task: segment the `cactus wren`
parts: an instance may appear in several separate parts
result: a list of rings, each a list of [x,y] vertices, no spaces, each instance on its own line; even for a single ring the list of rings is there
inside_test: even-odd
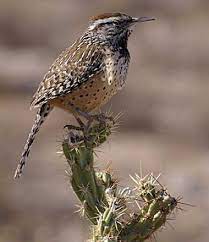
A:
[[[26,143],[14,176],[16,178],[21,176],[23,168],[30,151],[31,146],[40,127],[54,107],[58,107],[69,111],[75,115],[75,108],[87,113],[100,107],[103,105],[124,86],[129,64],[130,56],[127,47],[127,41],[132,31],[131,28],[135,23],[149,21],[155,19],[146,17],[134,18],[124,14],[118,13],[107,13],[92,18],[87,29],[81,37],[70,47],[61,53],[52,65],[39,86],[34,96],[31,104],[31,108],[38,108],[36,118]]]

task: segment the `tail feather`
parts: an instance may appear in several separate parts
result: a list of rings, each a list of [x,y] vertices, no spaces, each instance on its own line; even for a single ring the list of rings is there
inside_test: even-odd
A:
[[[39,109],[36,116],[34,124],[32,127],[25,145],[22,153],[21,158],[16,169],[14,176],[15,179],[20,177],[22,175],[23,169],[25,165],[27,159],[30,152],[31,147],[36,135],[38,132],[41,126],[50,112],[53,108],[49,104],[45,103],[47,104],[43,104]]]

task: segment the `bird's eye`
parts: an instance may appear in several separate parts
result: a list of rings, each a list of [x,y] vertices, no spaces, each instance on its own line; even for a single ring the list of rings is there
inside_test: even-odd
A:
[[[98,26],[100,27],[105,26],[109,26],[115,24],[112,22],[102,22],[104,23],[100,23]]]
[[[98,24],[98,27],[107,26],[116,26],[116,23],[113,21],[106,21],[108,22],[103,22]]]
[[[101,23],[97,26],[100,27],[105,26],[107,23]]]

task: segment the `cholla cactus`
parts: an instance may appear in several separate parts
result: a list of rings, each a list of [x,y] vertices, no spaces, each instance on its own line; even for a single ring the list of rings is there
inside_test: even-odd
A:
[[[174,197],[170,196],[166,190],[159,184],[158,179],[151,174],[144,177],[135,176],[131,177],[134,183],[133,188],[118,189],[117,181],[108,170],[101,171],[94,169],[94,149],[106,141],[111,132],[114,127],[114,122],[108,121],[101,122],[93,122],[89,127],[82,131],[79,127],[73,131],[69,131],[62,145],[64,154],[70,167],[70,181],[73,189],[81,203],[81,208],[82,214],[88,218],[92,225],[90,242],[108,242],[125,241],[130,242],[143,241],[152,237],[155,231],[165,224],[167,218],[177,206],[177,201]]]

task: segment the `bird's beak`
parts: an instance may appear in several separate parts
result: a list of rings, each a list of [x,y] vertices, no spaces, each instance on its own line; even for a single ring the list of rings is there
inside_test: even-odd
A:
[[[140,17],[138,18],[132,18],[133,23],[137,23],[149,21],[153,21],[156,19],[152,17]]]

